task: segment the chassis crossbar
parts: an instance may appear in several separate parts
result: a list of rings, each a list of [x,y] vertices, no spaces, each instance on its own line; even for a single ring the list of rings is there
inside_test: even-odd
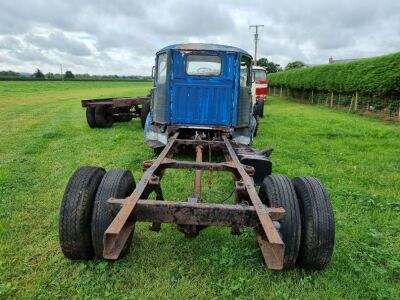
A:
[[[137,202],[136,207],[128,219],[134,222],[138,221],[162,223],[174,223],[186,225],[215,226],[227,226],[225,227],[238,226],[249,227],[254,228],[260,225],[255,208],[252,206],[220,204],[195,203],[153,200],[142,199]],[[126,201],[125,199],[118,199],[112,198],[108,201],[111,212],[115,214],[121,209]],[[281,208],[269,208],[269,217],[274,221],[278,221],[284,218],[286,212]]]
[[[144,166],[145,172],[133,193],[125,199],[109,199],[109,209],[115,214],[115,218],[105,232],[103,239],[104,248],[103,255],[105,259],[117,259],[132,231],[136,221],[148,221],[153,222],[153,227],[159,229],[160,223],[176,223],[187,237],[194,236],[204,226],[231,226],[234,232],[239,226],[253,227],[255,231],[265,262],[270,269],[283,269],[284,244],[273,222],[280,220],[284,217],[285,211],[281,208],[271,208],[264,205],[257,194],[252,176],[254,172],[253,168],[241,164],[235,151],[227,137],[222,135],[222,141],[210,141],[205,142],[200,139],[191,141],[185,140],[181,142],[178,138],[179,132],[176,132],[155,161],[145,161]],[[235,198],[237,202],[244,193],[244,198],[249,200],[252,206],[199,203],[201,199],[201,174],[202,170],[230,171],[235,179],[236,194]],[[163,174],[163,170],[168,168],[189,169],[195,169],[194,197],[188,197],[188,202],[178,202],[164,201],[161,190],[160,181]],[[227,161],[223,163],[208,163],[202,162],[202,151],[205,146],[211,146],[212,142],[217,142],[225,154]],[[178,144],[192,144],[196,150],[196,162],[179,161],[171,159]],[[152,191],[156,192],[158,200],[145,200]]]

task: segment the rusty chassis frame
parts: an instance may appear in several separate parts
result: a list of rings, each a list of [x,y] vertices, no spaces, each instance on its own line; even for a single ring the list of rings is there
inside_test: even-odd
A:
[[[113,108],[118,108],[131,106],[138,105],[142,105],[147,102],[150,101],[151,97],[120,97],[116,98],[112,98],[90,99],[86,99],[81,101],[82,107],[92,107],[101,106],[105,105],[115,107]]]
[[[224,226],[232,228],[232,234],[240,234],[240,227],[249,227],[254,229],[264,259],[268,268],[278,270],[283,269],[284,244],[276,228],[276,222],[284,218],[286,211],[282,208],[274,208],[265,206],[261,201],[256,191],[253,179],[254,168],[240,163],[239,159],[231,142],[224,134],[220,140],[204,140],[196,138],[196,140],[178,139],[179,132],[175,132],[159,156],[154,160],[144,162],[143,167],[145,172],[131,195],[124,199],[118,199],[112,198],[108,200],[109,211],[115,216],[112,222],[105,232],[103,238],[104,249],[103,256],[107,259],[117,259],[120,254],[134,227],[134,223],[138,221],[152,222],[152,230],[159,231],[161,223],[178,223],[178,229],[184,233],[186,237],[195,237],[200,230],[208,226]],[[224,171],[231,172],[235,186],[235,205],[201,203],[201,175],[203,170]],[[165,169],[195,169],[194,191],[193,196],[189,197],[186,202],[164,201],[160,182]],[[179,161],[172,158],[178,145],[192,145],[196,153],[196,161]],[[221,163],[203,162],[202,156],[204,147],[218,147],[224,154],[226,161]],[[156,192],[157,200],[146,200],[151,192]],[[246,200],[250,205],[239,204]]]
[[[95,108],[101,106],[107,107],[111,110],[113,117],[126,116],[131,116],[135,118],[140,116],[141,108],[140,110],[139,105],[143,105],[151,100],[150,96],[146,97],[125,97],[111,98],[89,99],[81,100],[82,107],[87,108]],[[135,111],[129,111],[133,107]]]

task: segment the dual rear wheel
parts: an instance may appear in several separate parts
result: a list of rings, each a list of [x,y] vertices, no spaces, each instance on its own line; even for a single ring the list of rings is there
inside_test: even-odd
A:
[[[94,107],[87,107],[86,110],[86,117],[89,127],[94,128],[111,128],[114,122],[114,118],[112,110],[112,108],[108,106],[98,106]]]
[[[297,177],[290,181],[286,176],[278,175],[265,177],[259,192],[260,198],[264,204],[270,207],[283,207],[286,212],[285,219],[278,230],[285,244],[284,267],[289,269],[297,265],[309,269],[324,269],[330,261],[333,251],[335,232],[333,212],[327,191],[318,179],[311,177]],[[126,170],[111,170],[107,172],[103,168],[93,167],[81,167],[73,174],[68,183],[61,204],[59,227],[59,235],[61,248],[65,256],[72,260],[86,260],[96,256],[103,259],[103,234],[113,220],[107,206],[107,200],[112,197],[119,198],[124,198],[131,194],[135,187],[135,181],[131,172]],[[132,241],[133,232],[125,245],[120,257],[126,254]]]
[[[135,182],[131,172],[124,170],[111,170],[106,172],[104,169],[96,167],[81,167],[73,174],[68,183],[62,200],[60,213],[59,226],[59,235],[61,248],[65,256],[72,260],[86,260],[96,256],[103,259],[103,235],[105,231],[112,222],[113,218],[107,207],[107,200],[112,197],[119,198],[124,198],[131,194],[135,187]],[[132,241],[132,233],[125,245],[120,257],[123,257],[127,252]]]
[[[279,229],[282,239],[285,244],[284,267],[289,269],[297,265],[307,269],[323,270],[330,261],[333,251],[335,235],[335,231],[333,211],[327,191],[321,182],[317,178],[305,176],[294,178],[291,182],[286,176],[278,175],[270,175],[265,178],[261,186],[259,193],[260,198],[264,204],[270,207],[283,207],[287,213]]]
[[[128,114],[130,111],[130,107],[117,108],[113,108],[110,106],[98,106],[94,107],[86,107],[86,116],[87,122],[90,128],[111,128],[114,122],[127,122],[132,120],[133,116]],[[140,110],[140,117],[142,128],[144,128],[147,116],[150,110],[150,102],[145,102],[142,106]],[[114,113],[122,114],[118,116],[114,116]]]

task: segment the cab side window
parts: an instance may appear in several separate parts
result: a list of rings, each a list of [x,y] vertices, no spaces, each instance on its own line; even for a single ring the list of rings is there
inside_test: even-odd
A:
[[[158,84],[162,84],[166,82],[167,61],[167,54],[165,53],[163,53],[158,56],[157,71],[157,82]]]
[[[250,72],[251,62],[250,58],[245,56],[243,56],[241,57],[240,68],[240,86],[243,87],[249,87],[251,84]]]

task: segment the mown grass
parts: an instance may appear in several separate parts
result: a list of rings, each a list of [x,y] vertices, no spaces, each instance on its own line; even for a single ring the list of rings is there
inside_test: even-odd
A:
[[[336,244],[332,262],[324,272],[312,272],[299,269],[274,273],[264,267],[253,232],[247,230],[239,237],[230,236],[229,229],[215,228],[205,229],[195,240],[186,239],[171,225],[164,225],[159,233],[148,231],[148,224],[142,223],[137,226],[133,246],[126,259],[112,263],[95,260],[87,262],[72,262],[64,258],[59,248],[58,235],[58,214],[63,191],[70,175],[80,165],[96,165],[108,168],[126,168],[132,170],[136,179],[140,179],[142,160],[154,158],[153,152],[144,145],[139,120],[116,124],[109,130],[91,129],[87,126],[84,112],[78,101],[83,98],[115,96],[146,95],[149,83],[79,82],[0,82],[0,298],[20,298],[51,299],[55,298],[176,299],[199,298],[277,299],[378,298],[398,298],[400,277],[400,127],[394,124],[320,107],[310,106],[271,97],[266,107],[266,116],[262,119],[260,133],[255,142],[256,147],[274,146],[275,150],[272,156],[275,174],[287,174],[291,177],[305,174],[319,177],[326,184],[333,202],[337,232]],[[163,186],[166,198],[183,200],[191,193],[193,174],[187,170],[166,173]],[[212,201],[224,198],[232,191],[228,178],[213,173]],[[204,196],[208,198],[208,174],[204,173]]]

